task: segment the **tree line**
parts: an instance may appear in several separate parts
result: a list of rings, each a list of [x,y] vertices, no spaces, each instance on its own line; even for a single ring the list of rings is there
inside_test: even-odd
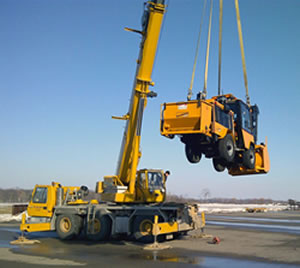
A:
[[[32,190],[18,189],[1,189],[0,187],[0,203],[18,203],[29,202],[31,196]]]
[[[245,199],[231,198],[190,198],[186,196],[179,195],[168,193],[166,200],[167,202],[188,203],[208,203],[241,204],[251,204],[249,203],[258,204],[270,204],[276,202],[284,203],[288,203],[288,201],[273,200],[269,198],[249,198]],[[32,189],[21,189],[17,188],[13,189],[0,189],[0,203],[23,203],[29,202],[31,197]],[[93,191],[89,191],[89,195],[85,199],[89,200],[94,199],[98,199],[98,195]]]

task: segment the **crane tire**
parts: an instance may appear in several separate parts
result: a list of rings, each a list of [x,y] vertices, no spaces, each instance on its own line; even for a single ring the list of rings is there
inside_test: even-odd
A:
[[[89,240],[96,241],[103,241],[108,240],[111,234],[111,221],[108,215],[96,215],[94,221],[94,226],[90,228],[93,228],[93,230],[89,230],[86,235]]]
[[[186,156],[189,162],[193,164],[198,163],[200,162],[201,158],[202,155],[200,151],[195,150],[192,145],[188,144],[185,145],[185,150]]]
[[[254,169],[255,167],[255,160],[256,162],[255,156],[255,152],[253,146],[249,146],[251,147],[249,149],[244,151],[243,154],[243,165],[248,169]]]
[[[225,161],[225,162],[230,163],[234,161],[235,154],[235,150],[234,143],[232,136],[229,134],[227,134],[223,139],[219,140],[218,146],[219,154],[220,158]]]
[[[144,243],[150,243],[154,241],[154,235],[153,237],[152,232],[154,217],[152,216],[138,216],[134,219],[133,228],[133,236],[136,241]]]
[[[226,166],[224,162],[225,161],[220,160],[222,159],[217,158],[213,158],[212,163],[213,161],[213,165],[216,171],[219,172],[223,172],[225,170]]]
[[[57,217],[56,222],[56,231],[61,240],[68,240],[72,239],[77,236],[80,232],[82,227],[82,222],[83,222],[82,218],[78,215],[72,214],[62,214]]]

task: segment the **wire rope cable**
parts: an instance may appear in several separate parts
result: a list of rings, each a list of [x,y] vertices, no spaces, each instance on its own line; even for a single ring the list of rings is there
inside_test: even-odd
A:
[[[220,0],[219,3],[219,48],[218,65],[218,95],[221,95],[221,71],[222,53],[222,33],[223,15],[223,0]]]
[[[194,81],[195,73],[197,62],[199,52],[200,42],[201,35],[202,29],[203,20],[205,15],[206,4],[207,0],[204,0],[204,3],[201,17],[200,22],[198,37],[196,49],[194,61],[192,75],[189,89],[188,90],[187,100],[191,100],[192,94],[193,94],[192,92]]]
[[[208,70],[209,54],[210,44],[211,30],[212,14],[213,4],[213,0],[211,0],[210,5],[210,9],[209,26],[208,33],[207,44],[206,53],[205,68],[204,81],[204,85],[203,89],[202,98],[204,98],[205,100],[207,93],[207,82]]]
[[[243,39],[242,32],[240,15],[239,6],[238,0],[235,0],[235,4],[237,23],[238,30],[240,45],[241,53],[243,69],[244,81],[246,92],[246,101],[248,106],[250,106],[250,100],[248,88],[248,84],[246,66],[245,57]]]

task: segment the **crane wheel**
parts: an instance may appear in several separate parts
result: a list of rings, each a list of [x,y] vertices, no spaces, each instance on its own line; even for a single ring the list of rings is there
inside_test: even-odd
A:
[[[225,170],[226,166],[226,164],[222,160],[217,158],[213,158],[212,163],[213,161],[213,165],[216,171],[219,172],[223,172]]]
[[[188,144],[185,145],[185,150],[186,156],[189,162],[193,164],[198,163],[200,162],[202,154],[201,155],[201,151],[195,150],[192,145]]]
[[[63,240],[68,240],[72,239],[80,233],[82,225],[82,219],[79,215],[69,214],[62,215],[64,214],[57,216],[56,223],[56,231],[59,237]]]
[[[227,134],[223,139],[219,140],[218,147],[220,158],[224,160],[225,162],[229,163],[233,162],[235,156],[235,152],[234,143],[232,136],[229,134]]]
[[[249,149],[244,151],[243,154],[243,165],[248,169],[254,169],[255,167],[255,160],[256,162],[255,156],[255,152],[253,146],[249,146],[251,147]]]
[[[154,236],[153,238],[152,232],[154,217],[152,216],[137,216],[134,221],[133,226],[133,233],[134,239],[140,242],[145,243],[152,243],[154,240]]]
[[[105,216],[98,215],[97,214],[93,222],[88,225],[87,239],[94,241],[101,241],[108,240],[111,234],[111,221],[109,217],[110,216],[104,215]]]

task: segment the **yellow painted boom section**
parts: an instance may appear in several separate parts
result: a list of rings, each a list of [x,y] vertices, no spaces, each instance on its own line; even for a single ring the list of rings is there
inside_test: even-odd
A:
[[[146,105],[147,95],[149,91],[148,87],[151,82],[151,76],[158,42],[159,38],[162,21],[163,20],[164,6],[159,4],[151,4],[149,7],[149,16],[147,28],[145,33],[143,33],[143,39],[141,45],[140,55],[138,61],[136,76],[129,110],[129,119],[127,122],[126,130],[124,134],[122,148],[121,147],[120,157],[117,175],[124,184],[128,185],[131,181],[135,179],[139,155],[140,136],[137,132],[138,128],[138,121],[142,119],[143,111]],[[134,188],[134,184],[133,186],[130,188]]]
[[[161,4],[165,1],[151,1],[147,3],[147,7],[144,13],[143,31],[139,31],[131,30],[142,34],[142,40],[140,46],[139,58],[137,62],[136,76],[135,77],[131,98],[129,110],[125,118],[127,121],[120,152],[116,174],[117,180],[116,178],[117,185],[128,186],[128,191],[114,195],[110,195],[102,194],[102,200],[110,201],[123,202],[126,200],[126,202],[133,202],[135,198],[131,198],[135,193],[135,183],[138,163],[141,156],[140,148],[141,132],[143,113],[147,103],[147,97],[150,92],[149,85],[154,85],[151,79],[152,72],[156,53],[165,9],[165,5]]]

